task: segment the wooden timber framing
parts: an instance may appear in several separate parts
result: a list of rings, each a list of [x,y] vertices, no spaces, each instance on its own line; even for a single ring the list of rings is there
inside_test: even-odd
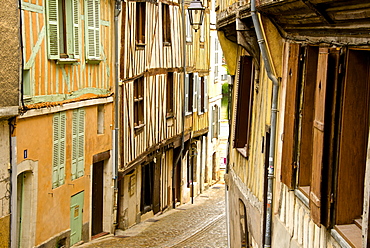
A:
[[[79,0],[78,3],[80,16],[79,20],[79,37],[80,45],[79,49],[80,57],[71,63],[66,63],[62,60],[48,59],[47,24],[46,26],[47,14],[45,1],[37,0],[38,1],[24,0],[22,3],[22,8],[21,13],[23,21],[22,35],[24,47],[23,49],[24,59],[24,71],[29,72],[29,92],[25,94],[25,105],[39,102],[52,101],[57,101],[69,99],[68,96],[74,93],[78,96],[90,92],[87,90],[80,92],[83,89],[99,89],[106,94],[112,91],[112,82],[114,82],[114,64],[114,56],[107,56],[113,53],[113,46],[110,37],[114,37],[114,7],[110,1],[101,0],[100,5],[100,17],[99,21],[100,33],[100,59],[93,64],[87,60],[85,50],[86,45],[85,42],[86,39],[84,15],[85,16],[84,0]],[[31,5],[32,8],[26,7]]]
[[[120,160],[121,164],[119,171],[124,173],[146,160],[148,155],[160,149],[173,146],[181,141],[183,120],[185,125],[184,133],[185,137],[194,137],[207,134],[208,129],[208,112],[199,113],[195,110],[187,114],[184,120],[182,114],[184,99],[184,83],[183,48],[182,11],[179,1],[164,1],[154,2],[148,1],[140,2],[145,4],[145,43],[138,43],[136,37],[136,26],[138,1],[128,1],[123,6],[121,42],[121,65],[120,69],[121,105],[120,135],[121,151]],[[206,27],[202,33],[192,31],[192,40],[186,42],[186,73],[196,74],[198,76],[207,77],[209,73],[209,31]],[[134,95],[136,80],[142,78],[144,79],[143,93],[144,109],[143,124],[135,126],[135,100]],[[170,42],[163,42],[163,33],[162,4],[167,4],[169,9],[170,22]],[[173,99],[173,112],[170,116],[167,112],[166,105],[168,96]],[[167,95],[168,73],[172,75],[173,91],[171,95]],[[205,25],[209,26],[209,10],[205,16]],[[194,105],[198,104],[195,99]]]

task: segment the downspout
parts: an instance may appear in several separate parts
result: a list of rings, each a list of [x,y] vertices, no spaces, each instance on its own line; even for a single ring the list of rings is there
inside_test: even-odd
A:
[[[186,108],[185,104],[186,100],[185,94],[186,74],[186,25],[185,6],[185,2],[186,1],[182,0],[181,4],[182,12],[182,17],[183,43],[183,59],[182,57],[183,63],[183,69],[184,73],[183,80],[183,96],[182,117],[182,124],[181,149],[177,157],[173,166],[172,173],[172,180],[173,198],[173,208],[177,207],[176,206],[175,197],[176,199],[175,193],[174,195],[175,189],[175,169],[177,166],[179,160],[182,156],[183,150],[184,150],[185,120]]]
[[[118,221],[117,215],[118,211],[117,207],[118,205],[118,162],[119,152],[118,148],[119,148],[118,142],[119,142],[118,138],[119,128],[119,53],[119,27],[118,25],[119,15],[121,12],[121,0],[116,0],[115,11],[114,15],[115,31],[115,88],[114,111],[114,166],[113,170],[114,190],[114,208],[113,206],[114,212],[114,225],[117,225]]]
[[[270,79],[273,83],[273,91],[271,113],[271,131],[269,153],[269,162],[267,180],[267,197],[265,218],[266,218],[265,234],[265,238],[264,247],[267,248],[271,247],[271,232],[272,218],[273,196],[274,165],[275,143],[276,132],[277,112],[278,93],[279,87],[279,83],[277,78],[274,74],[272,70],[272,66],[269,58],[265,41],[263,37],[261,25],[258,17],[256,11],[256,0],[251,0],[251,12],[252,20],[254,25],[258,43],[264,63],[267,74]]]

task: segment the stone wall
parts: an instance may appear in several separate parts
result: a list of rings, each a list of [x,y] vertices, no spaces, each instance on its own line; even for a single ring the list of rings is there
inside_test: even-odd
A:
[[[20,33],[18,1],[10,0],[4,0],[0,2],[2,5],[0,9],[0,90],[0,107],[15,106],[19,106],[19,81],[21,61],[20,46]]]

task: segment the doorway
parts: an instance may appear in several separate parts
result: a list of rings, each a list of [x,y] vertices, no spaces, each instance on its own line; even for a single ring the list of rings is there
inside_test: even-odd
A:
[[[94,236],[103,232],[103,207],[104,185],[104,180],[103,182],[104,174],[104,160],[93,164],[92,183],[92,222],[91,235]]]

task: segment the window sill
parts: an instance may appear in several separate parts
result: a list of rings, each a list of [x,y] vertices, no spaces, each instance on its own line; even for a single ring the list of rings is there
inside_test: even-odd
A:
[[[305,206],[309,208],[309,197],[308,199],[310,189],[309,188],[311,187],[307,186],[304,186],[306,187],[299,187],[299,188],[294,190],[295,195]],[[308,193],[307,191],[308,189]]]
[[[236,148],[236,149],[244,158],[248,159],[248,154],[246,146],[245,148]]]
[[[167,113],[166,115],[166,119],[170,119],[174,118],[174,114],[172,113]]]
[[[134,126],[135,135],[136,135],[142,132],[144,129],[145,124],[139,124],[141,125]]]
[[[171,42],[163,42],[163,46],[171,46]]]
[[[103,60],[99,59],[88,59],[87,58],[86,63],[91,64],[98,64]]]
[[[331,234],[335,240],[339,243],[341,247],[346,247],[351,248],[349,247],[361,248],[362,246],[362,230],[355,224],[348,224],[346,225],[336,225],[333,230],[332,228]]]
[[[136,50],[144,50],[146,45],[145,43],[140,43],[136,42]]]
[[[62,59],[57,59],[56,62],[56,64],[64,65],[67,64],[75,64],[79,62],[79,60],[78,59],[64,58],[60,58]]]

